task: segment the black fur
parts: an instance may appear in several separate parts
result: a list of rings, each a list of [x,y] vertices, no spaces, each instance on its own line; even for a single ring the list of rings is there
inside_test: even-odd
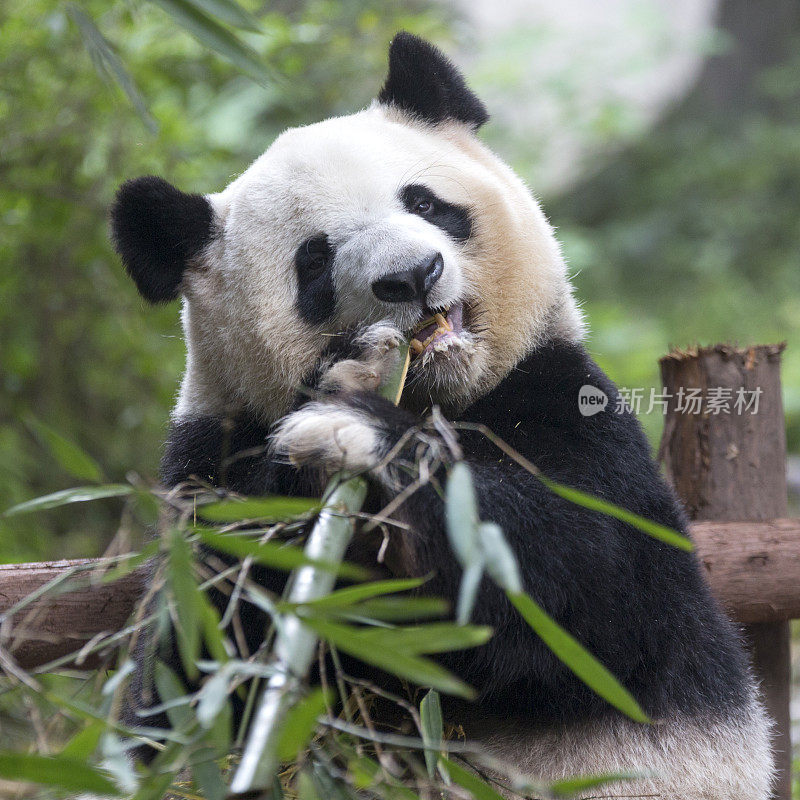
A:
[[[472,224],[469,212],[466,208],[443,200],[425,186],[418,184],[406,185],[401,191],[400,198],[408,213],[414,213],[448,233],[452,238],[458,241],[466,241],[471,235]],[[414,210],[421,200],[428,200],[432,204],[426,214]]]
[[[110,214],[113,243],[127,270],[143,297],[152,303],[166,302],[177,298],[185,270],[213,237],[213,211],[207,199],[201,195],[183,193],[160,177],[147,176],[125,182],[120,188]]]
[[[298,281],[297,307],[301,317],[311,324],[320,324],[330,317],[335,309],[335,290],[330,267],[333,261],[335,252],[326,235],[322,234],[302,243],[296,252],[295,263]]]
[[[389,72],[385,83],[378,96],[379,102],[393,105],[427,122],[438,123],[451,119],[463,122],[477,129],[490,118],[484,105],[467,86],[461,73],[441,51],[426,41],[406,32],[396,34],[391,43],[389,53]]]
[[[673,712],[731,711],[745,704],[748,666],[735,630],[719,609],[704,582],[695,557],[661,543],[620,522],[561,500],[477,433],[463,430],[459,438],[476,480],[482,518],[499,522],[518,558],[526,591],[619,677],[651,716],[660,717]],[[686,521],[670,489],[661,481],[638,422],[631,414],[614,412],[618,391],[579,345],[553,341],[526,359],[497,388],[471,406],[456,421],[484,423],[554,479],[598,495],[666,525],[685,531]],[[617,713],[576,679],[535,636],[492,582],[484,579],[474,621],[494,626],[495,635],[486,646],[443,656],[442,662],[480,690],[480,706],[486,713],[518,714],[543,723],[592,718]],[[311,476],[272,462],[262,448],[268,431],[252,422],[240,421],[225,435],[220,421],[207,420],[179,423],[172,430],[163,462],[164,480],[171,486],[193,474],[244,493],[293,492],[304,494],[317,489]],[[457,594],[461,572],[449,549],[445,533],[443,505],[438,487],[429,485],[411,494],[398,513],[412,528],[402,534],[407,570],[416,574],[435,574],[424,591],[453,599]],[[346,401],[375,419],[386,453],[419,417],[373,394],[350,396]],[[578,390],[588,382],[609,395],[608,409],[590,418],[579,415]],[[374,509],[389,497],[375,486]],[[231,460],[232,453],[251,450],[245,458]],[[444,468],[436,477],[439,484],[445,479]]]

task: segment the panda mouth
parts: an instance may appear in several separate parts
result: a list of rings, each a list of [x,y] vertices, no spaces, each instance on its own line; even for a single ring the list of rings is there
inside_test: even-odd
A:
[[[459,302],[445,309],[436,311],[421,321],[411,332],[409,345],[412,357],[417,357],[427,352],[441,352],[454,345],[461,345],[464,331],[464,305]]]

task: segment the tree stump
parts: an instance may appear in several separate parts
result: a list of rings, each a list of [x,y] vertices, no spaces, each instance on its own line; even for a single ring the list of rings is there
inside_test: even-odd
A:
[[[780,389],[780,356],[785,344],[743,348],[725,345],[685,350],[673,350],[660,360],[663,383],[669,398],[660,453],[667,474],[693,520],[760,521],[787,515],[785,426]],[[773,796],[785,800],[791,797],[791,753],[789,708],[791,675],[789,622],[770,622],[747,625],[744,630],[767,708],[776,723],[774,746],[778,775]]]

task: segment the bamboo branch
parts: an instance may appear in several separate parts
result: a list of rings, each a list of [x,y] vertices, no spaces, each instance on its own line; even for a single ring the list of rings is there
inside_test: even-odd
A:
[[[273,665],[275,670],[266,687],[251,727],[242,758],[231,784],[232,796],[247,794],[248,799],[269,796],[278,765],[277,748],[282,722],[313,662],[318,636],[304,626],[296,615],[288,615],[277,629]],[[341,483],[335,477],[325,506],[312,530],[305,548],[305,553],[309,558],[340,564],[355,531],[351,515],[360,511],[368,490],[365,478],[356,477]],[[334,573],[306,565],[292,575],[287,600],[292,603],[305,603],[329,594],[335,583]],[[402,359],[397,371],[380,391],[385,397],[399,403],[409,363],[408,345],[401,345]]]

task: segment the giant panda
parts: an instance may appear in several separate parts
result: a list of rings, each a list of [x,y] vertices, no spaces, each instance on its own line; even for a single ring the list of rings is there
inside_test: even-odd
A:
[[[476,134],[489,115],[456,68],[436,47],[404,32],[390,43],[388,76],[375,101],[364,111],[285,131],[253,164],[219,193],[186,194],[158,177],[142,177],[122,185],[111,213],[114,245],[142,296],[155,304],[180,298],[188,359],[164,452],[161,477],[169,488],[196,479],[245,494],[319,494],[328,475],[343,469],[369,476],[372,509],[380,508],[418,478],[413,467],[424,459],[432,471],[393,513],[407,527],[391,534],[386,564],[398,575],[433,575],[426,587],[430,593],[454,599],[462,572],[447,543],[440,486],[452,460],[452,449],[425,419],[434,407],[451,423],[485,424],[552,478],[685,532],[685,514],[657,471],[642,430],[630,411],[618,412],[619,392],[586,352],[584,324],[554,232],[527,186]],[[767,800],[771,782],[770,728],[739,635],[712,598],[694,556],[670,547],[608,516],[590,512],[553,495],[473,428],[459,432],[459,445],[474,474],[482,518],[499,523],[517,556],[526,590],[623,682],[654,722],[651,726],[630,722],[578,681],[529,629],[493,582],[483,580],[474,618],[496,630],[488,645],[441,658],[443,663],[480,691],[478,700],[460,716],[468,735],[523,772],[546,779],[633,769],[646,777],[602,790],[607,797],[655,796],[677,800]],[[415,351],[401,404],[397,408],[374,391],[397,363],[399,342],[410,337]],[[593,416],[580,413],[578,395],[587,384],[605,393],[609,405]],[[263,630],[260,620],[248,634],[257,643]]]

